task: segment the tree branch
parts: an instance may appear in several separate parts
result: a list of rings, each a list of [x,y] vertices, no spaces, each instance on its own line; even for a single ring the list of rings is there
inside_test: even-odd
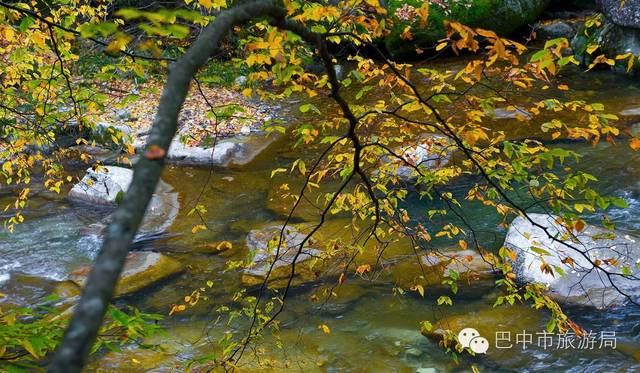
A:
[[[164,164],[164,157],[146,157],[142,156],[135,166],[132,182],[113,218],[112,222],[106,231],[102,247],[87,281],[83,294],[69,326],[48,370],[51,373],[74,373],[82,370],[104,316],[126,258],[130,244],[141,222],[148,204],[159,180]],[[221,12],[219,16],[206,27],[187,51],[170,69],[169,76],[162,95],[154,123],[145,149],[160,148],[166,153],[177,130],[177,119],[194,75],[206,62],[232,27],[249,21],[257,17],[266,16],[282,20],[286,15],[285,10],[271,1],[261,0],[245,3]]]

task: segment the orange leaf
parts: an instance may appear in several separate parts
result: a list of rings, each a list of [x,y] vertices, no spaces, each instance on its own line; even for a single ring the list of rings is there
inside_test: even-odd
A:
[[[368,264],[364,264],[359,266],[356,268],[356,273],[360,275],[364,274],[366,272],[370,272],[371,270],[371,266]]]
[[[164,149],[159,146],[155,144],[152,144],[149,148],[144,154],[145,158],[152,161],[156,160],[160,160],[163,159],[166,153]]]

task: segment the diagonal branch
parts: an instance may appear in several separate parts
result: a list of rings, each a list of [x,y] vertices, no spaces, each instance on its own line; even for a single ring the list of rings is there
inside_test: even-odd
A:
[[[170,69],[170,73],[162,95],[155,120],[145,148],[147,152],[135,166],[132,182],[123,200],[106,232],[102,246],[88,279],[81,299],[48,371],[52,373],[81,372],[98,330],[101,324],[126,258],[130,244],[141,222],[148,204],[159,180],[164,164],[164,157],[177,130],[177,119],[193,77],[215,51],[221,41],[232,27],[249,21],[257,17],[267,16],[282,20],[286,15],[285,10],[271,1],[258,0],[245,3],[221,12],[219,16],[206,27],[187,51]]]

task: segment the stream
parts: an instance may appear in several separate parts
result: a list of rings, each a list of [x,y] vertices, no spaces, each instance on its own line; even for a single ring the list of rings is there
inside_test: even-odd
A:
[[[260,343],[260,361],[251,353],[245,354],[240,371],[363,372],[467,372],[474,363],[481,371],[502,372],[639,372],[640,355],[640,309],[629,305],[606,311],[567,306],[566,313],[584,328],[595,332],[614,331],[619,344],[628,343],[627,351],[597,348],[577,349],[543,348],[534,344],[524,350],[519,346],[499,351],[484,358],[463,357],[458,365],[436,343],[420,335],[420,322],[426,320],[435,321],[447,316],[485,321],[520,319],[527,330],[534,333],[544,331],[548,315],[523,307],[491,308],[499,292],[491,282],[481,282],[470,288],[463,285],[452,306],[436,306],[436,298],[450,292],[444,287],[427,288],[424,299],[414,292],[396,294],[393,281],[383,278],[371,282],[353,277],[338,290],[338,296],[326,302],[310,302],[309,297],[319,288],[332,285],[336,279],[296,286],[290,294],[281,320],[279,337],[285,347],[281,350],[273,336],[267,335]],[[314,148],[292,148],[294,139],[286,135],[272,143],[252,161],[244,165],[220,168],[168,166],[162,178],[179,193],[180,212],[168,231],[157,239],[136,245],[135,250],[156,250],[177,259],[188,268],[184,273],[119,301],[148,311],[167,315],[170,305],[181,302],[184,296],[212,281],[209,300],[163,320],[167,333],[144,342],[160,344],[162,351],[140,350],[134,346],[120,353],[104,352],[93,357],[87,370],[146,371],[170,371],[176,364],[217,352],[216,342],[228,329],[239,336],[247,329],[247,320],[236,320],[229,326],[217,319],[216,307],[230,303],[232,294],[242,286],[239,273],[225,270],[227,261],[243,259],[248,254],[243,242],[249,231],[282,222],[283,215],[274,205],[272,190],[281,184],[282,179],[270,177],[272,169],[289,166],[299,156],[312,158],[318,151]],[[108,211],[68,201],[65,197],[67,190],[59,195],[43,191],[34,197],[25,216],[27,220],[12,233],[0,230],[0,292],[7,294],[0,301],[29,305],[46,295],[36,278],[62,279],[73,269],[91,262],[99,249],[100,239],[83,228],[101,220]],[[554,145],[575,151],[584,156],[578,166],[600,178],[598,186],[602,192],[625,198],[629,209],[611,209],[607,213],[619,230],[640,237],[640,153],[632,152],[622,139],[618,145],[602,144],[596,147],[576,142],[560,142]],[[574,98],[603,102],[608,111],[616,113],[640,106],[640,84],[631,78],[607,72],[574,72],[564,78],[572,83],[570,93]],[[483,206],[467,202],[463,209],[486,247],[495,250],[502,244],[506,230],[498,226],[499,219]],[[233,242],[234,249],[221,255],[199,253],[198,247],[223,240]],[[207,207],[204,217],[208,230],[191,235],[191,228],[200,222],[198,217],[187,213],[197,202]],[[447,187],[457,197],[462,197],[474,180],[461,177]],[[335,218],[326,227],[332,234],[345,234],[345,219]],[[424,209],[427,202],[413,195],[407,201],[409,210]],[[296,103],[291,103],[287,116],[289,121],[299,120]],[[326,334],[317,328],[322,324],[329,325],[332,333]],[[5,206],[12,197],[0,195],[0,205]],[[587,218],[595,223],[601,216],[593,215]],[[407,254],[406,248],[398,248],[396,253]],[[291,182],[293,190],[300,184],[298,180]],[[630,126],[634,120],[625,117]]]

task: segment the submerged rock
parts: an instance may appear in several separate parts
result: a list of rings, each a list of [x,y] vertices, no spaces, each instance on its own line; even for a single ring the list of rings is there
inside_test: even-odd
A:
[[[446,336],[457,336],[463,329],[472,328],[479,332],[480,337],[486,338],[489,343],[488,354],[477,356],[512,367],[532,366],[530,364],[538,358],[534,353],[518,353],[514,354],[514,350],[521,351],[521,346],[516,344],[516,334],[525,332],[533,335],[533,341],[535,342],[536,334],[545,330],[545,325],[548,318],[543,310],[536,310],[526,306],[516,305],[514,306],[492,307],[488,306],[466,313],[444,317],[434,322],[430,330],[422,330],[423,335],[436,342],[440,342]],[[496,337],[509,335],[509,341],[499,341],[496,345]],[[496,348],[496,346],[503,346],[511,344],[512,348]],[[534,347],[534,342],[528,346],[529,350]]]
[[[226,241],[218,242],[212,243],[210,242],[204,243],[192,249],[189,249],[189,252],[193,252],[200,253],[217,255],[228,251],[232,249],[233,247],[231,243]]]
[[[391,280],[397,285],[403,288],[408,289],[417,284],[425,286],[434,286],[441,285],[443,280],[450,275],[450,271],[455,271],[458,275],[461,284],[472,281],[488,279],[492,277],[495,273],[494,268],[495,259],[493,255],[489,253],[485,253],[481,254],[473,250],[457,251],[437,253],[436,252],[420,257],[420,262],[414,257],[410,259],[401,261],[392,265],[388,269]]]
[[[133,252],[128,254],[124,267],[115,290],[115,296],[124,296],[129,295],[159,282],[160,281],[177,274],[183,271],[184,269],[181,263],[163,254],[152,252]],[[83,266],[70,273],[69,279],[80,286],[84,286],[91,269],[91,266]]]
[[[243,271],[242,282],[249,286],[261,284],[265,279],[273,263],[273,268],[269,278],[269,285],[277,287],[286,286],[292,270],[292,264],[295,258],[295,273],[293,283],[298,284],[315,280],[321,277],[324,271],[320,250],[311,247],[317,243],[309,239],[301,249],[301,245],[307,234],[302,233],[293,227],[285,227],[282,242],[276,261],[276,254],[282,226],[271,226],[260,230],[252,230],[247,237],[246,242],[252,258],[248,268]]]
[[[640,116],[640,107],[631,107],[620,111],[620,115],[623,116],[631,117],[634,116]]]
[[[482,253],[472,250],[463,250],[448,255],[451,259],[443,261],[441,262],[446,265],[444,268],[444,273],[448,274],[451,270],[455,271],[465,279],[478,278],[491,276],[495,273],[494,266],[497,263],[495,257],[489,253]],[[423,261],[428,262],[427,257],[423,257]]]
[[[137,347],[133,346],[124,348],[119,350],[109,351],[91,360],[87,363],[87,371],[102,372],[148,372],[155,373],[177,371],[178,364],[175,360],[175,357],[169,352],[158,349]]]
[[[493,119],[499,120],[506,119],[515,119],[522,118],[527,120],[531,119],[531,114],[522,108],[516,107],[509,107],[505,108],[496,108],[491,112],[489,113]]]
[[[571,40],[582,26],[583,22],[579,20],[563,19],[555,19],[538,23],[535,28],[537,33],[538,38],[547,39],[565,38]]]
[[[640,300],[640,282],[626,277],[624,273],[634,276],[640,275],[638,264],[640,257],[640,243],[636,238],[588,225],[580,232],[570,232],[557,222],[557,218],[551,215],[541,214],[527,214],[535,225],[524,217],[517,217],[511,224],[503,246],[515,250],[518,255],[514,268],[520,280],[528,282],[548,285],[550,294],[562,301],[601,308],[622,304],[628,301],[623,292],[636,301]],[[613,275],[609,276],[601,269],[596,267],[593,263],[597,263]]]

